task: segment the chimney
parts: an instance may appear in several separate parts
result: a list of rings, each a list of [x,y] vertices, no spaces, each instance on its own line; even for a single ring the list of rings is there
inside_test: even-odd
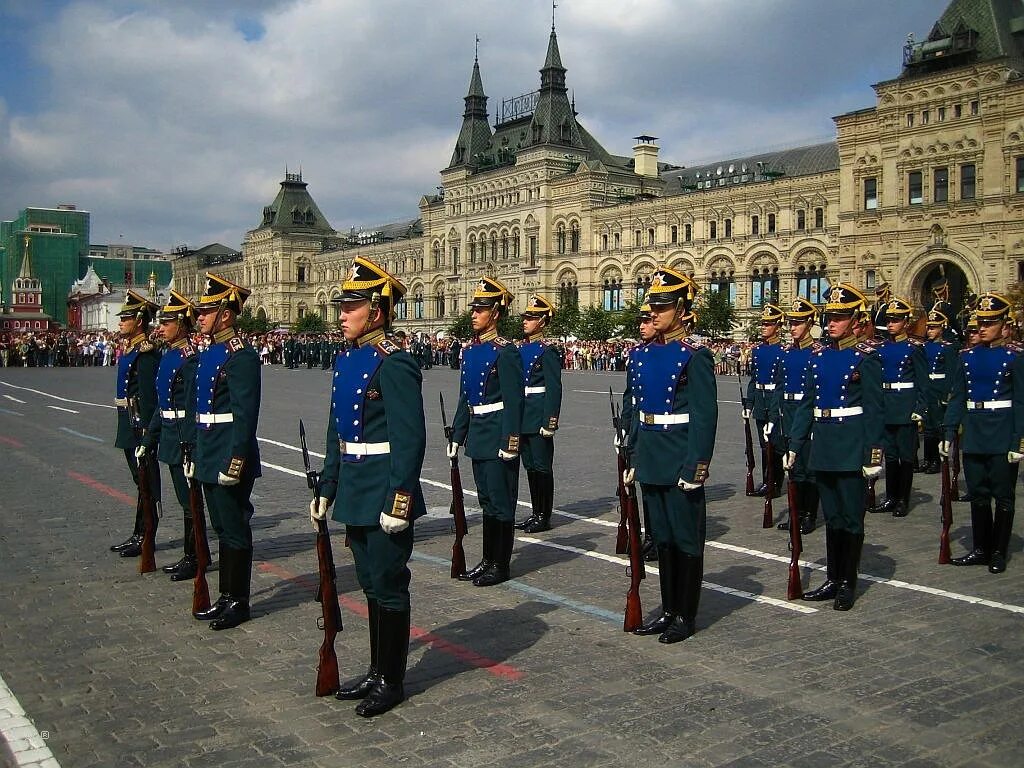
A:
[[[658,178],[658,147],[655,143],[658,137],[642,135],[633,138],[636,142],[634,148],[634,172],[642,177]]]

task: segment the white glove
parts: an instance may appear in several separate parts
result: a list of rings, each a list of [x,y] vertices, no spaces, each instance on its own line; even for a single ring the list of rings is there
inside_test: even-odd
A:
[[[506,451],[499,449],[498,454],[499,458],[505,461],[510,461],[518,458],[518,453],[514,453]]]
[[[752,412],[751,410],[747,408],[743,408],[741,414],[743,419],[748,419],[752,416]]]
[[[190,480],[194,478],[195,468],[194,462],[190,461],[186,461],[183,465],[183,473],[186,478]]]
[[[862,466],[862,472],[863,476],[868,479],[873,479],[879,477],[882,473],[882,466]]]
[[[409,521],[401,518],[394,517],[382,511],[379,521],[381,527],[384,532],[388,534],[396,534],[406,529],[409,525]]]
[[[915,412],[911,414],[911,421],[915,423],[920,423],[922,419],[921,415]]]
[[[785,455],[783,459],[783,466],[785,470],[790,470],[794,467],[796,462],[797,456],[796,452],[788,451]]]
[[[765,442],[768,442],[770,435],[774,428],[774,424],[768,421],[762,429],[762,434]]]
[[[632,486],[635,481],[635,468],[631,467],[624,470],[622,475],[623,483],[627,486]]]
[[[702,487],[702,484],[696,483],[692,483],[684,480],[680,478],[677,484],[679,488],[685,491],[691,491],[696,490]]]
[[[613,447],[617,450],[623,447],[623,441],[620,432],[616,430],[613,437]]]
[[[1008,462],[1012,464],[1020,463],[1024,458],[1024,453],[1021,453],[1013,451],[1009,451],[1007,457]]]
[[[225,474],[219,471],[217,481],[219,486],[232,486],[236,485],[240,482],[240,478],[232,477]]]
[[[140,460],[146,455],[147,451],[147,446],[140,444],[135,449],[134,454],[136,459]]]
[[[942,458],[948,458],[952,446],[950,441],[943,440],[939,442],[938,447],[938,452]]]
[[[325,519],[328,506],[328,499],[319,496],[310,501],[309,507],[310,513],[310,520],[314,531],[318,530],[318,522]]]
[[[555,432],[544,427],[540,427],[539,434],[543,437],[547,438],[551,438],[554,436]]]
[[[459,444],[455,442],[450,442],[446,449],[446,454],[449,459],[454,459],[458,457]]]

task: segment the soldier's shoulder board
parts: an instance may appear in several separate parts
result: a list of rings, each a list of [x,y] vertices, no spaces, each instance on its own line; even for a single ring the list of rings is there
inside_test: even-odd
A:
[[[235,353],[240,351],[247,346],[241,336],[232,336],[227,342],[227,347],[230,353]]]
[[[692,349],[700,349],[706,347],[705,341],[694,337],[687,337],[681,340],[682,346],[688,347]]]
[[[812,354],[821,352],[826,346],[816,341],[810,345],[811,352]]]
[[[493,339],[493,343],[497,346],[502,347],[508,346],[511,342],[507,339],[500,336],[498,336]]]
[[[908,341],[912,346],[919,347],[923,347],[923,341],[912,337],[908,337]]]
[[[186,359],[196,354],[197,351],[193,344],[187,344],[181,348],[181,354],[182,358]]]
[[[385,339],[375,345],[377,349],[382,355],[388,356],[402,350],[399,346],[393,342],[387,339]]]
[[[147,340],[145,340],[139,344],[138,348],[138,352],[141,353],[149,352],[157,349],[157,345]]]
[[[867,355],[869,354],[873,354],[877,352],[877,347],[866,342],[860,342],[855,345],[855,349]]]

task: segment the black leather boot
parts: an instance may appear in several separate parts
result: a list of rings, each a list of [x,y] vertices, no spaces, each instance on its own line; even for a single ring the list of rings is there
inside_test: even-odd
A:
[[[988,565],[991,559],[990,554],[992,543],[992,515],[990,502],[983,502],[973,501],[971,505],[972,535],[974,548],[967,554],[961,557],[951,559],[951,563],[956,566]]]
[[[677,551],[676,556],[679,566],[675,574],[675,607],[676,615],[673,620],[658,638],[660,643],[671,644],[685,640],[696,633],[695,620],[699,603],[703,571],[703,558]]]
[[[887,513],[894,514],[901,495],[900,473],[901,463],[897,460],[892,460],[886,459],[885,464],[885,485],[886,497],[885,501],[868,510],[873,513]]]
[[[642,555],[645,562],[656,562],[658,559],[658,549],[652,538],[649,514],[645,505],[643,511],[643,536]]]
[[[659,577],[662,601],[662,613],[633,631],[634,635],[659,635],[667,629],[673,622],[675,618],[675,579],[674,574],[677,567],[674,548],[667,545],[657,545]]]
[[[464,581],[472,581],[484,573],[492,564],[494,557],[494,533],[496,529],[497,520],[489,515],[484,515],[482,519],[482,551],[483,555],[481,561],[475,566],[464,574],[459,575],[457,578]]]
[[[194,555],[187,555],[181,562],[180,566],[170,577],[171,581],[176,582],[190,580],[194,579],[198,571],[198,561]]]
[[[514,546],[515,531],[512,522],[495,520],[496,530],[494,547],[495,555],[494,559],[488,568],[473,580],[474,586],[481,587],[495,586],[510,579],[510,562]]]
[[[990,573],[997,574],[1006,571],[1006,559],[1008,553],[1014,515],[1014,510],[1007,503],[997,501],[995,505],[995,516],[992,539],[993,543],[992,553],[988,569]]]
[[[833,605],[834,610],[841,611],[849,611],[853,606],[856,595],[858,569],[864,537],[864,533],[854,534],[844,530],[842,536],[843,553],[842,558],[842,580],[839,585]]]
[[[523,529],[527,533],[533,534],[547,531],[551,529],[550,521],[553,509],[553,502],[554,480],[552,473],[537,473],[537,485],[539,493],[539,498],[536,509],[536,519],[527,522]]]
[[[356,715],[368,718],[385,713],[404,700],[404,678],[406,670],[409,643],[410,617],[410,610],[398,611],[380,607],[379,632],[379,666],[382,679],[376,683],[356,709]],[[514,531],[511,520],[507,525],[510,531]]]
[[[379,608],[376,599],[367,598],[370,651],[370,665],[365,675],[345,682],[335,694],[335,698],[339,700],[355,700],[365,698],[375,686],[382,682],[382,677],[379,670]]]
[[[192,524],[192,518],[188,515],[184,515],[184,522],[183,545],[183,557],[175,563],[161,567],[163,572],[172,575],[184,565],[188,560],[190,555],[194,555],[194,534]],[[192,575],[194,578],[194,571]]]
[[[218,618],[226,608],[231,599],[231,560],[235,551],[226,547],[222,544],[220,548],[218,577],[220,594],[216,601],[207,610],[192,613],[194,618],[201,621],[208,621]]]
[[[826,580],[819,588],[807,592],[802,595],[802,599],[806,601],[824,601],[834,599],[837,591],[840,571],[840,555],[838,545],[839,539],[838,530],[828,526],[826,521],[825,535],[826,543]]]
[[[136,534],[131,537],[119,551],[119,555],[124,558],[137,557],[141,555],[143,538],[141,534]]]
[[[534,523],[539,519],[540,513],[540,491],[538,485],[538,472],[531,470],[527,470],[527,476],[532,510],[531,515],[524,520],[515,524],[515,528],[521,530],[526,530],[528,526]]]
[[[819,503],[819,492],[815,482],[805,482],[800,482],[798,493],[802,503],[800,522],[802,535],[808,535],[816,529],[817,523],[817,515]]]
[[[141,543],[141,539],[143,528],[143,523],[141,499],[137,501],[136,515],[132,534],[125,540],[119,544],[111,545],[109,549],[113,552],[119,553],[133,545]],[[133,479],[137,486],[137,479],[133,469]]]
[[[910,505],[910,499],[912,491],[913,473],[910,462],[902,461],[900,467],[899,503],[892,511],[893,517],[905,517],[909,513]]]
[[[231,558],[231,580],[228,603],[222,613],[210,623],[210,629],[216,631],[233,628],[249,620],[250,616],[249,598],[250,594],[252,550],[233,550]]]

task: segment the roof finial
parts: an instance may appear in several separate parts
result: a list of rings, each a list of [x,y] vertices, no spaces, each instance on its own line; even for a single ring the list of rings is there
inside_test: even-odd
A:
[[[552,1],[552,32],[556,31],[555,30],[555,10],[557,7],[557,3],[553,0]]]
[[[474,62],[478,64],[478,58],[480,38],[477,34],[475,37],[475,47]]]

